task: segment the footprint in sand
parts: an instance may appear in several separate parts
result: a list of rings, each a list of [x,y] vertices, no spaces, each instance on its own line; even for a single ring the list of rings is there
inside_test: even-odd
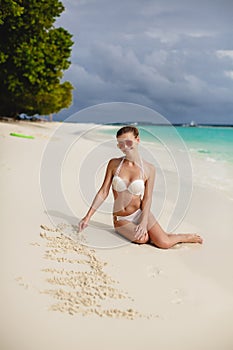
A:
[[[172,293],[174,297],[175,298],[171,300],[171,303],[176,304],[180,304],[184,303],[184,299],[186,294],[184,290],[180,289],[176,288],[178,289],[174,289],[172,292]]]
[[[160,268],[150,265],[148,266],[147,267],[147,276],[150,278],[154,278],[158,276],[160,276],[164,274],[163,270],[160,269]]]

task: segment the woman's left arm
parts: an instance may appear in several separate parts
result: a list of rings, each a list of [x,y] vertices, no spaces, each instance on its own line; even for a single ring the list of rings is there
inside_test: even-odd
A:
[[[141,221],[145,221],[147,225],[148,221],[148,217],[150,212],[151,207],[153,190],[154,186],[155,178],[155,167],[151,164],[149,164],[148,169],[148,177],[145,183],[145,188],[144,195],[142,201],[141,207],[142,211]]]
[[[153,190],[154,186],[155,178],[155,168],[152,164],[148,164],[148,177],[145,183],[145,188],[144,195],[143,197],[141,206],[142,212],[139,225],[137,225],[136,229],[137,235],[137,239],[140,239],[147,231],[148,219],[151,207]]]

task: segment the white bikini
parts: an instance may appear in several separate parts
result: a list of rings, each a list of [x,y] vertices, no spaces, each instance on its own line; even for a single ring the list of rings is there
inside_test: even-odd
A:
[[[126,182],[119,176],[120,171],[122,166],[125,159],[125,157],[123,157],[116,171],[112,181],[112,187],[115,191],[120,192],[127,191],[134,195],[138,195],[141,199],[143,198],[145,186],[144,181],[144,171],[143,164],[141,159],[140,157],[141,167],[140,165],[141,173],[141,178],[133,181],[127,186]],[[125,216],[116,216],[114,217],[118,220],[116,221],[125,220],[138,224],[140,216],[141,216],[141,209],[137,209],[135,212],[129,215]]]

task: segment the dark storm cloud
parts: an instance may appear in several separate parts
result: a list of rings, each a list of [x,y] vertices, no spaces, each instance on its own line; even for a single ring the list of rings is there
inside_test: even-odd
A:
[[[73,33],[75,42],[72,55],[72,66],[64,77],[70,80],[76,88],[74,92],[74,105],[62,115],[67,115],[88,106],[99,103],[117,101],[128,102],[140,104],[153,108],[173,122],[183,122],[194,119],[198,122],[215,123],[233,123],[233,66],[232,21],[233,1],[194,1],[131,0],[126,2],[109,0],[79,0],[65,0],[66,11],[59,20],[58,24],[63,26]]]

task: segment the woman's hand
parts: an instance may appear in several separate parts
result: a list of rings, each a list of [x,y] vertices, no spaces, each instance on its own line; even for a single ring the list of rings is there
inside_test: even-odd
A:
[[[87,227],[89,222],[89,218],[87,217],[85,217],[81,219],[78,226],[78,232],[80,232]]]
[[[142,238],[146,233],[147,235],[147,223],[143,221],[137,225],[135,229],[135,238],[138,240]]]

